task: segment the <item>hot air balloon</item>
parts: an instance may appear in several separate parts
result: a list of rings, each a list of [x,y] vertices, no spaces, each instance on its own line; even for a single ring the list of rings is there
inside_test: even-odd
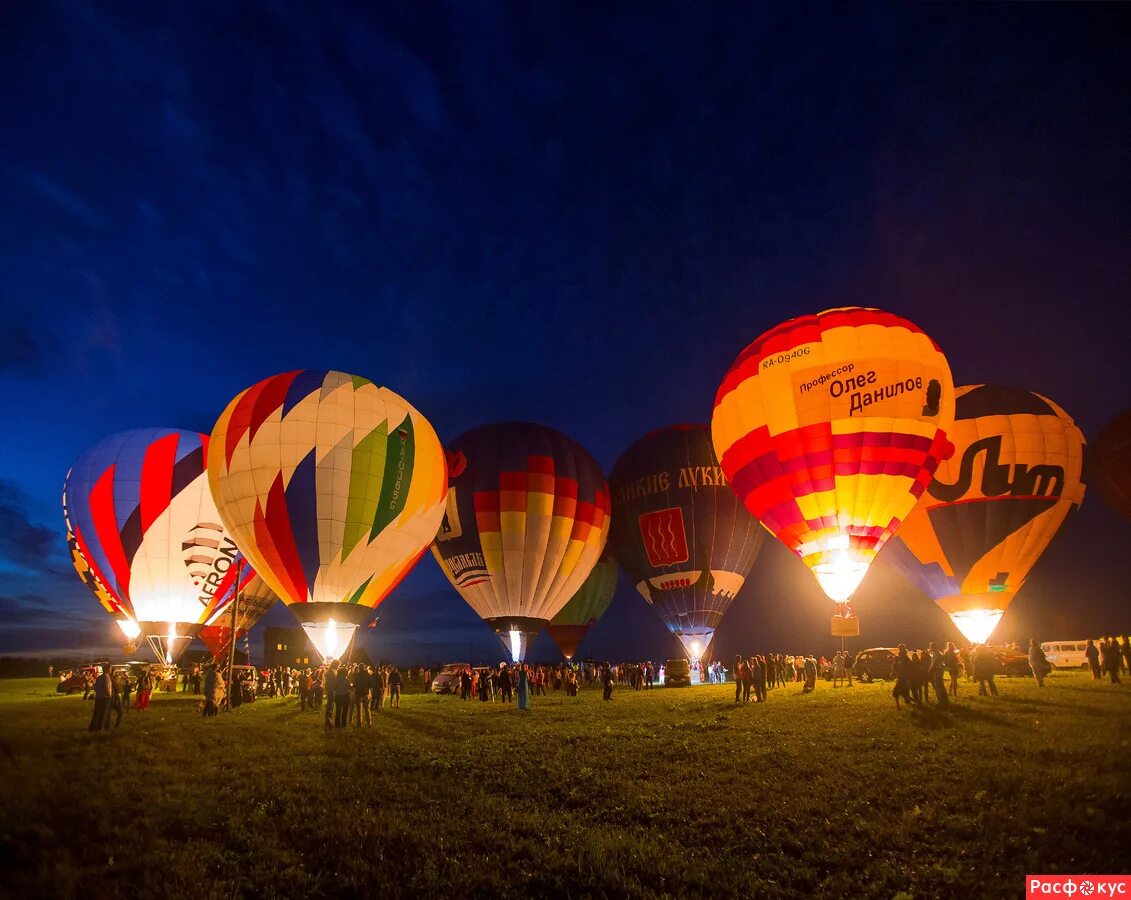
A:
[[[265,582],[250,566],[244,566],[237,604],[235,600],[236,586],[233,582],[223,605],[201,629],[199,636],[217,662],[227,662],[233,640],[245,636],[265,615],[278,599]],[[232,620],[233,612],[235,616],[235,629],[233,633]]]
[[[289,372],[265,379],[232,399],[213,429],[208,475],[221,517],[260,576],[298,619],[325,661],[345,652],[356,630],[410,570],[433,539],[444,511],[447,480],[442,447],[430,423],[401,396],[364,378],[335,371],[309,370]]]
[[[756,519],[745,510],[718,464],[707,425],[693,424],[668,427],[645,436],[630,447],[616,463],[610,477],[613,511],[610,549],[631,576],[643,598],[655,608],[670,631],[679,638],[691,660],[703,658],[721,620],[743,584],[762,545],[763,533]]]
[[[76,569],[119,623],[128,639],[144,633],[159,661],[174,662],[210,615],[217,613],[217,595],[222,596],[238,552],[232,538],[223,528],[205,476],[208,437],[195,432],[169,429],[137,429],[108,437],[81,455],[68,474],[64,488],[64,510]]]
[[[1093,446],[1093,482],[1110,506],[1131,522],[1131,408],[1118,416],[1103,429]]]
[[[953,421],[954,391],[949,365],[936,344],[913,323],[877,309],[842,308],[789,320],[758,337],[736,360],[717,391],[711,430],[722,468],[747,508],[813,571],[824,592],[837,603],[847,603],[879,551],[913,507],[950,447],[945,436]]]
[[[528,640],[541,631],[583,584],[605,548],[609,524],[609,490],[599,466],[581,446],[562,433],[533,423],[501,423],[477,427],[451,442],[448,452],[450,484],[445,515],[432,552],[451,583],[477,614],[493,626],[516,663],[524,658]]]
[[[1079,506],[1085,493],[1082,474],[1085,439],[1070,417],[1051,400],[1026,390],[982,384],[957,388],[956,419],[951,434],[957,452],[940,466],[921,501],[903,523],[883,558],[917,583],[949,616],[961,633],[972,643],[985,642],[1072,508]]]
[[[575,594],[552,619],[546,630],[565,658],[571,661],[585,636],[609,607],[615,592],[618,574],[617,561],[608,555],[603,555]]]

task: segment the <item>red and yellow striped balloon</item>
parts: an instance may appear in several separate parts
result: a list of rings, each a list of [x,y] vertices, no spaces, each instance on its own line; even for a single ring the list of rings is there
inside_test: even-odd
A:
[[[760,336],[739,355],[718,389],[712,422],[712,438],[723,470],[748,509],[813,571],[829,598],[845,603],[860,584],[876,554],[915,505],[941,460],[954,451],[946,438],[954,418],[954,386],[948,362],[936,344],[912,322],[881,310],[854,307],[835,309],[787,321]]]

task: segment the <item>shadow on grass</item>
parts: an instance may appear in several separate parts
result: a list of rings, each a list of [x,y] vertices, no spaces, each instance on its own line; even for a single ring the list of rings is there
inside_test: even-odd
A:
[[[941,707],[937,705],[912,705],[911,710],[911,719],[919,727],[930,730],[955,727],[961,724],[990,723],[1010,728],[1017,728],[1015,724],[1002,716],[994,715],[984,710],[951,702],[948,706]]]

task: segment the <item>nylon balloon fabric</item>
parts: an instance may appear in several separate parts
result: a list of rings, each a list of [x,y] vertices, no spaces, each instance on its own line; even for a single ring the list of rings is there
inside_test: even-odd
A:
[[[940,466],[921,501],[904,522],[883,559],[903,572],[943,609],[969,641],[985,642],[1070,512],[1083,502],[1085,438],[1070,416],[1048,398],[1023,389],[983,384],[960,387],[957,392],[956,421],[951,433],[957,452]]]
[[[609,497],[604,475],[589,453],[569,437],[552,429],[532,423],[498,423],[474,428],[449,444],[450,486],[444,520],[432,551],[445,575],[474,611],[501,633],[515,632],[524,641],[547,625],[584,583],[605,547],[609,525]],[[515,659],[521,658],[525,644],[511,648]]]
[[[404,577],[430,543],[443,513],[447,477],[442,447],[430,423],[401,396],[362,377],[336,371],[302,369],[267,378],[235,396],[214,426],[208,474],[222,517],[262,580],[305,623],[334,616],[358,626]]]
[[[668,427],[641,438],[620,457],[610,475],[613,517],[609,548],[632,578],[643,598],[654,607],[669,630],[682,640],[690,656],[699,657],[708,646],[718,625],[743,585],[762,546],[763,531],[733,491],[715,455],[708,426],[693,424]]]
[[[217,597],[222,597],[238,553],[231,535],[223,528],[205,476],[209,438],[196,432],[168,429],[136,429],[108,437],[81,455],[68,474],[64,488],[64,515],[76,569],[105,607],[138,623],[146,637],[168,634],[173,624],[179,637],[192,636],[207,617],[217,612]]]
[[[239,588],[239,602],[229,608],[235,601],[236,584],[232,583],[222,604],[218,604],[218,610],[201,629],[199,636],[215,660],[223,662],[228,659],[233,632],[231,609],[235,610],[235,637],[244,636],[255,626],[278,600],[265,581],[249,566],[243,566]]]
[[[848,307],[789,320],[761,335],[740,354],[724,378],[717,393],[712,422],[713,441],[723,470],[746,508],[810,568],[829,597],[841,603],[850,598],[877,554],[917,503],[941,460],[952,450],[946,436],[953,422],[954,390],[949,364],[937,345],[914,323],[882,310]]]
[[[616,560],[604,554],[595,565],[583,584],[573,596],[552,619],[546,630],[566,659],[572,659],[585,636],[607,610],[614,596],[618,577],[618,566]]]

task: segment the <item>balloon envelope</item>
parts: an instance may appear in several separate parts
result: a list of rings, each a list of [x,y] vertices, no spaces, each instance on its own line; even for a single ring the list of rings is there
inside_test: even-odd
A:
[[[215,425],[208,474],[221,516],[268,587],[291,609],[325,659],[337,657],[346,649],[356,629],[416,563],[434,536],[444,509],[446,473],[442,448],[430,423],[401,396],[364,378],[335,371],[292,371],[263,380],[234,397]]]
[[[1106,426],[1093,445],[1093,482],[1110,506],[1131,522],[1131,410],[1127,410]]]
[[[215,613],[238,552],[231,536],[223,527],[205,477],[208,437],[195,432],[170,429],[135,429],[106,438],[80,456],[68,474],[64,488],[64,510],[76,569],[106,608],[111,609],[127,637],[134,626],[150,640],[159,656],[170,661],[180,653],[206,620]]]
[[[516,662],[524,657],[527,641],[542,630],[584,583],[605,547],[609,524],[609,490],[599,466],[579,444],[556,430],[530,423],[499,423],[478,427],[453,440],[449,447],[450,488],[443,522],[432,552],[448,579],[476,613],[494,627]]]
[[[236,584],[232,584],[229,589],[230,596],[216,614],[201,628],[199,636],[217,662],[226,662],[229,657],[233,635],[236,639],[247,634],[265,615],[278,599],[262,578],[254,572],[249,564],[242,568],[244,574],[241,580],[238,603],[235,602]],[[233,633],[232,622],[233,611],[235,616],[235,629]]]
[[[633,444],[617,461],[610,477],[613,511],[610,549],[633,579],[639,592],[680,640],[691,659],[703,657],[722,618],[742,586],[762,545],[763,531],[756,519],[747,512],[733,491],[715,456],[709,428],[703,424],[673,426],[651,433]]]
[[[842,308],[790,320],[761,335],[737,358],[718,389],[712,422],[713,441],[724,472],[749,511],[809,567],[830,599],[846,603],[880,550],[910,512],[950,447],[945,436],[953,423],[954,391],[949,365],[937,345],[912,322],[876,309]]]
[[[1071,418],[1051,400],[1026,390],[992,385],[973,385],[958,388],[955,423],[951,435],[957,452],[941,464],[921,501],[905,521],[883,557],[910,578],[947,613],[964,636],[974,644],[986,641],[1072,508],[1082,503],[1085,488],[1082,476],[1085,439]]]
[[[614,595],[617,581],[618,569],[616,560],[607,555],[603,555],[575,594],[552,619],[546,630],[567,660],[572,660],[582,640],[608,608]]]

